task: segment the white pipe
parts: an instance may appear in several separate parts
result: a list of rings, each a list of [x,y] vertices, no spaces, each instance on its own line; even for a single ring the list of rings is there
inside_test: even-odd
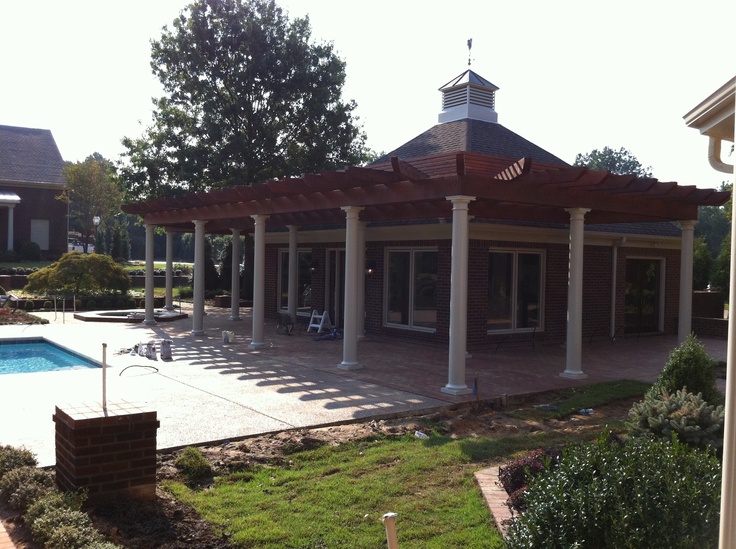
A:
[[[107,344],[103,342],[102,347],[102,407],[104,412],[107,413],[107,398],[106,389],[107,391],[106,382],[106,352]]]
[[[626,237],[622,237],[615,241],[612,246],[612,281],[611,302],[610,325],[610,337],[612,341],[615,337],[616,331],[616,305],[617,291],[616,293],[617,285],[617,266],[618,248],[622,246],[626,241]]]
[[[709,165],[719,172],[732,174],[733,172],[734,166],[723,162],[721,159],[721,147],[722,139],[712,136],[709,137],[708,156]]]
[[[395,518],[398,516],[397,513],[390,512],[383,515],[382,520],[384,524],[386,529],[387,541],[387,549],[398,549],[398,543],[396,530],[395,523]]]

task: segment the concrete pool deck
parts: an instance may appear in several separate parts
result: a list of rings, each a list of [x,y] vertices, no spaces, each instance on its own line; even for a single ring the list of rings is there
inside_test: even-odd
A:
[[[241,309],[242,321],[229,321],[229,309],[207,308],[203,335],[191,335],[191,318],[153,325],[80,322],[70,313],[39,313],[53,322],[43,326],[0,326],[1,338],[41,336],[101,362],[103,343],[107,343],[107,402],[128,402],[156,412],[161,424],[156,442],[159,449],[240,438],[273,431],[346,422],[358,419],[424,411],[475,400],[474,395],[452,396],[439,392],[447,382],[447,348],[369,337],[358,342],[358,359],[364,368],[348,371],[336,369],[342,358],[342,341],[315,341],[313,333],[298,332],[291,336],[276,334],[276,320],[266,321],[267,348],[249,351],[250,309]],[[606,339],[584,343],[582,368],[589,378],[575,381],[559,377],[564,368],[564,349],[557,345],[537,344],[535,351],[526,347],[477,352],[467,360],[466,379],[470,387],[477,378],[478,398],[487,399],[526,394],[619,379],[655,380],[676,340],[671,335],[624,339],[612,344]],[[56,407],[95,404],[102,408],[102,369],[26,374],[4,374],[0,378],[0,445],[26,446],[37,454],[41,466],[55,464],[53,412]],[[172,340],[173,361],[152,360],[126,352],[137,343],[163,339]],[[712,357],[725,361],[726,341],[703,340]],[[235,331],[234,343],[223,343],[222,330]]]

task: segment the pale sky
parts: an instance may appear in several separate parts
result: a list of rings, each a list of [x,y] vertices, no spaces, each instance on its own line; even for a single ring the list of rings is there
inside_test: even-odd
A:
[[[499,123],[571,164],[577,154],[605,147],[627,149],[660,180],[714,188],[729,177],[710,168],[707,161],[707,139],[685,125],[682,116],[736,74],[734,42],[736,3],[732,0],[701,0],[695,3],[666,0],[621,0],[612,3],[587,0],[449,0],[372,0],[368,2],[325,0],[282,0],[278,3],[293,16],[310,15],[314,38],[331,42],[348,67],[344,97],[358,102],[357,111],[372,149],[387,153],[437,123],[442,97],[437,89],[468,68],[467,39],[473,38],[472,69],[501,88],[495,95]],[[151,99],[162,92],[150,69],[150,44],[188,2],[181,0],[0,0],[0,124],[50,129],[65,160],[80,161],[94,152],[116,161],[122,151],[121,137],[140,137],[151,120]]]

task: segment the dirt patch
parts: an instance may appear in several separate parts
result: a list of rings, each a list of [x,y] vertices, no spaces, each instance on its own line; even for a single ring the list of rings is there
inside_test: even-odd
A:
[[[220,445],[200,448],[211,464],[216,476],[261,464],[278,465],[288,460],[291,453],[327,444],[335,446],[372,437],[378,434],[399,436],[408,433],[425,432],[429,424],[434,432],[455,438],[474,437],[494,439],[511,435],[553,431],[561,433],[577,433],[625,419],[635,399],[622,400],[599,407],[586,414],[576,414],[563,419],[527,420],[512,417],[515,410],[542,406],[553,399],[553,395],[533,398],[520,405],[497,410],[490,406],[479,405],[443,411],[427,416],[370,421],[315,429],[301,429],[260,436]],[[95,524],[109,540],[129,549],[182,549],[194,547],[205,549],[225,549],[231,547],[226,537],[220,536],[190,508],[174,499],[163,490],[157,489],[157,500],[147,503],[121,502],[115,505],[96,506],[89,510]],[[12,517],[3,521],[19,549],[41,549],[30,541],[21,519]],[[179,452],[162,452],[157,457],[157,481],[179,478],[179,472],[173,464]]]

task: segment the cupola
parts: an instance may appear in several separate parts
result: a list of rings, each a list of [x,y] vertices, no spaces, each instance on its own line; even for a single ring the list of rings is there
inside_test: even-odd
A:
[[[442,110],[438,118],[439,123],[445,123],[465,119],[472,119],[495,123],[498,123],[498,116],[495,110],[495,93],[499,88],[473,71],[469,69],[443,86],[438,90],[442,92]]]

